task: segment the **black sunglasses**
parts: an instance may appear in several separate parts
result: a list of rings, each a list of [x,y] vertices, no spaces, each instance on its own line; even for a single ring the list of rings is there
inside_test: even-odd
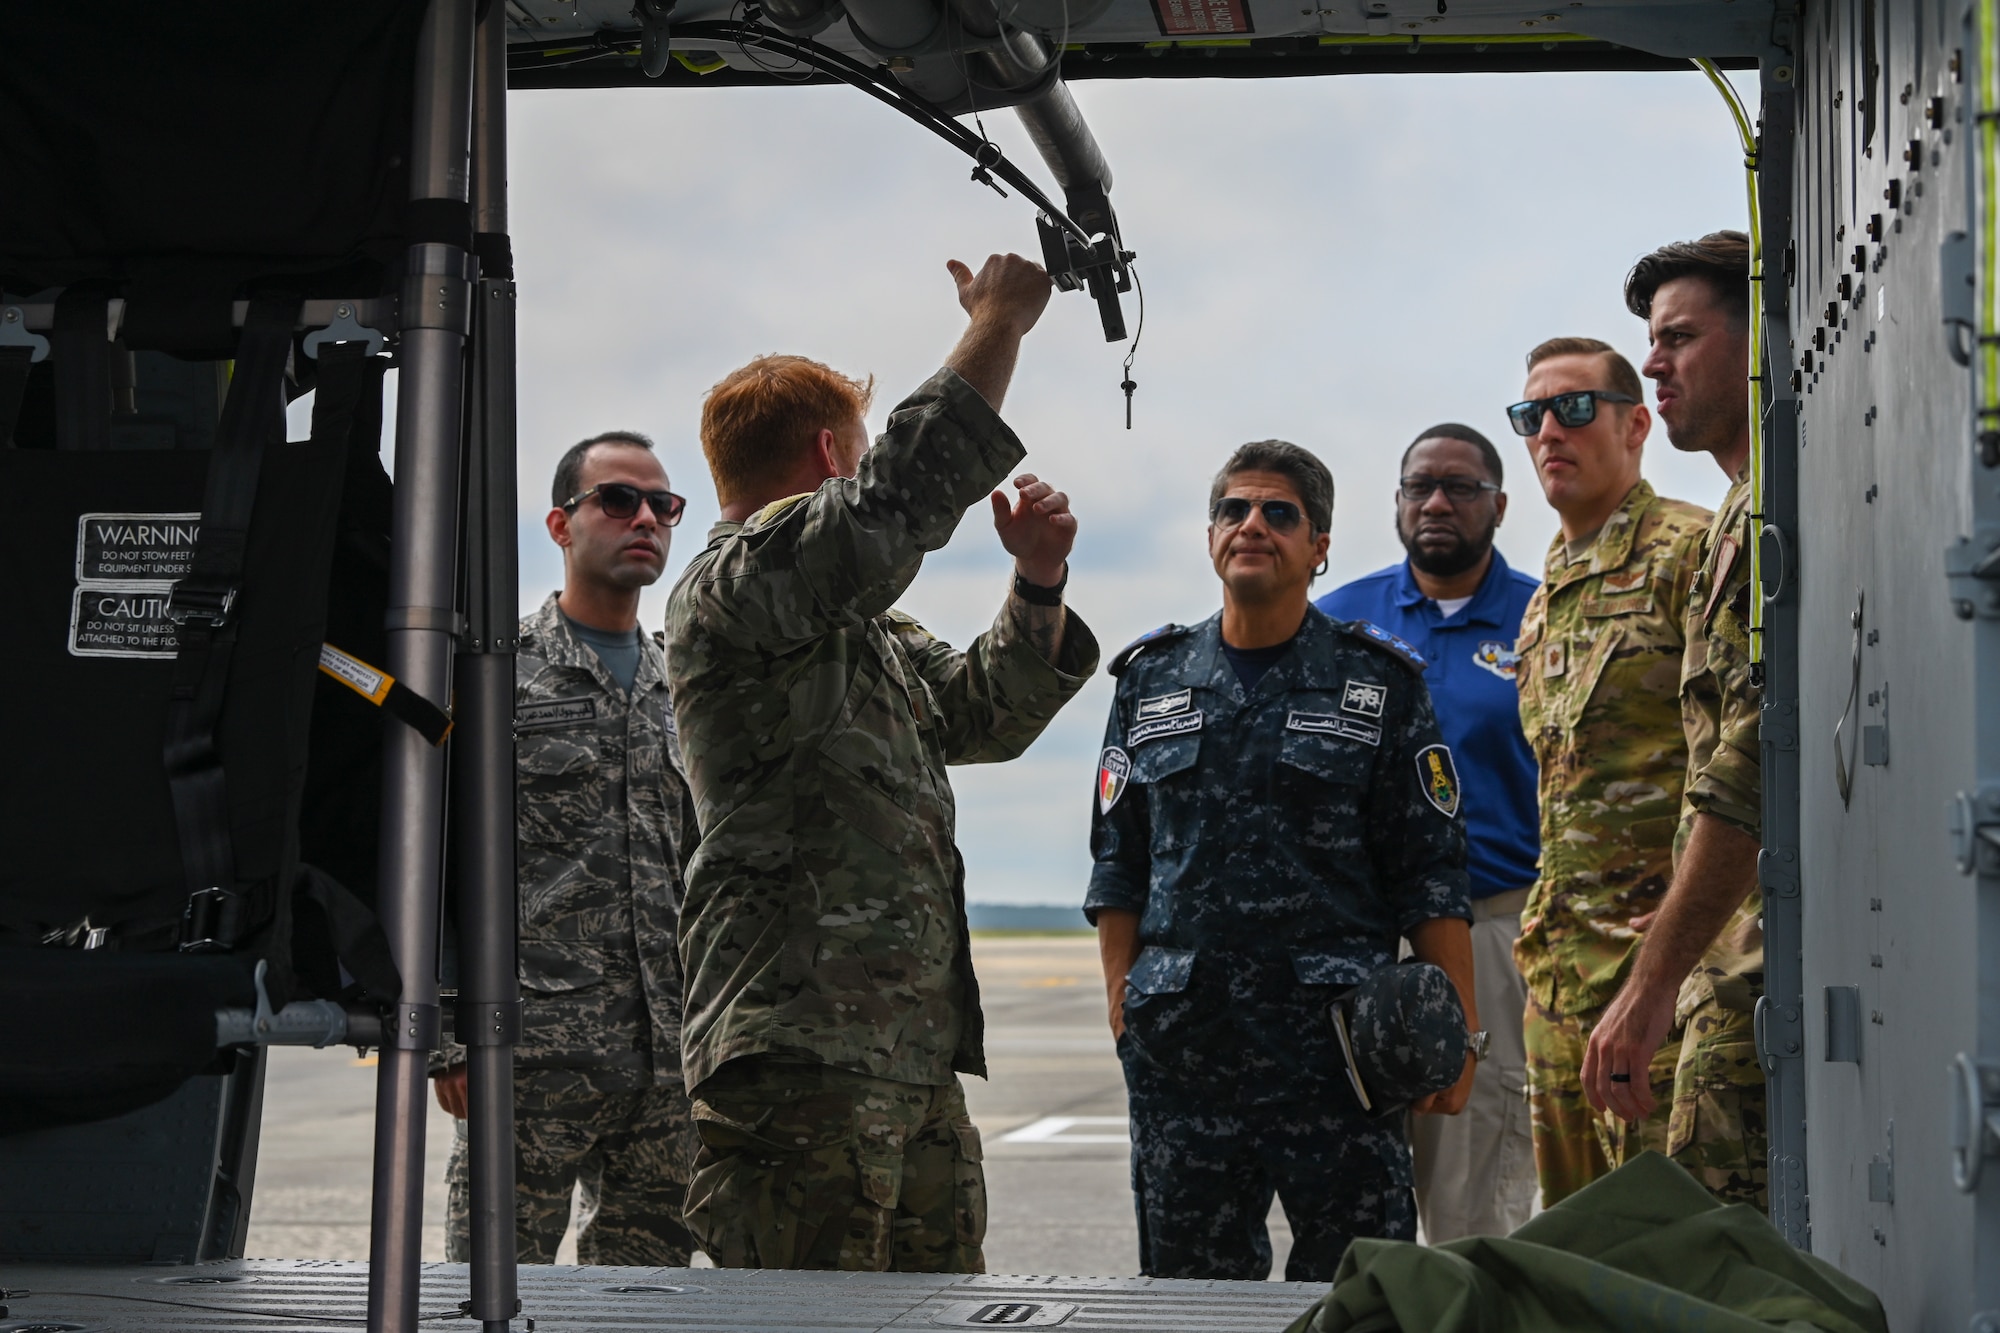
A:
[[[1498,492],[1502,487],[1489,481],[1467,478],[1434,478],[1418,475],[1410,475],[1399,478],[1399,494],[1407,501],[1420,504],[1426,502],[1435,491],[1442,489],[1449,500],[1455,504],[1469,503],[1485,492]]]
[[[1269,499],[1254,501],[1241,497],[1225,497],[1215,503],[1211,510],[1211,521],[1225,527],[1235,527],[1246,521],[1254,506],[1260,510],[1268,527],[1275,532],[1289,532],[1299,524],[1304,516],[1298,503],[1279,499]]]
[[[1640,400],[1617,392],[1588,390],[1571,392],[1540,399],[1523,401],[1508,407],[1507,413],[1514,432],[1525,437],[1533,437],[1542,427],[1545,412],[1552,411],[1560,424],[1568,428],[1578,428],[1589,424],[1596,418],[1598,400],[1634,405]]]
[[[643,491],[626,483],[602,483],[577,494],[561,506],[566,512],[572,512],[585,501],[595,497],[605,515],[614,520],[629,520],[637,514],[642,500],[649,505],[660,524],[669,528],[677,525],[684,513],[686,498],[670,491]]]

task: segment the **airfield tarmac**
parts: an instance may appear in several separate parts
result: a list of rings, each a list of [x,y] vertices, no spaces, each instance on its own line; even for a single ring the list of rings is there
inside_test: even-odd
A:
[[[1129,1182],[1124,1087],[1108,1029],[1094,934],[1040,934],[974,933],[973,950],[987,1017],[990,1080],[965,1079],[968,1103],[984,1140],[991,1217],[985,1251],[990,1272],[1076,1276],[1133,1276],[1138,1272],[1136,1231]],[[246,1254],[258,1258],[367,1258],[374,1077],[373,1061],[355,1061],[352,1051],[278,1048],[271,1050],[260,1157]],[[452,1138],[451,1120],[431,1103],[423,1254],[428,1259],[443,1259],[444,1165]],[[1281,1276],[1291,1237],[1275,1207],[1271,1221],[1275,1273]],[[558,1262],[575,1263],[574,1236],[565,1241]]]

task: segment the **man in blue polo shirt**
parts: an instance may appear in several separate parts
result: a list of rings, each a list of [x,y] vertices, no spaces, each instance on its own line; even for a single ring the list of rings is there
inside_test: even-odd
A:
[[[1492,542],[1507,509],[1500,456],[1487,438],[1468,426],[1448,422],[1424,431],[1403,455],[1397,498],[1397,530],[1408,560],[1353,581],[1318,600],[1317,606],[1334,619],[1371,621],[1415,646],[1429,664],[1424,675],[1445,741],[1459,761],[1474,917],[1472,929],[1477,1006],[1489,1036],[1465,1111],[1456,1116],[1418,1115],[1410,1125],[1419,1212],[1427,1240],[1436,1243],[1469,1235],[1505,1235],[1526,1220],[1532,1211],[1536,1180],[1525,1090],[1526,1057],[1521,1029],[1527,994],[1513,958],[1513,943],[1540,858],[1536,760],[1520,728],[1514,645],[1536,579],[1511,569]]]

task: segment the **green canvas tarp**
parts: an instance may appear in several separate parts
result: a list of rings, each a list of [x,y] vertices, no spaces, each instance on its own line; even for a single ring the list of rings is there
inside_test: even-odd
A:
[[[1430,1247],[1395,1241],[1357,1239],[1344,1256],[1332,1292],[1286,1330],[1291,1333],[1537,1333],[1547,1330],[1615,1330],[1627,1333],[1887,1333],[1887,1321],[1876,1295],[1830,1265],[1790,1246],[1762,1214],[1749,1206],[1723,1206],[1669,1158],[1650,1152],[1529,1221],[1507,1238],[1478,1237]]]

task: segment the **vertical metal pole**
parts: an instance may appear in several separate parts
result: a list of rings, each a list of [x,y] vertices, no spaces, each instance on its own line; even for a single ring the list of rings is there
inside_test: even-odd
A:
[[[1790,385],[1792,276],[1799,269],[1794,248],[1794,165],[1797,81],[1795,52],[1780,51],[1762,61],[1762,124],[1758,156],[1757,185],[1764,249],[1764,362],[1752,372],[1762,376],[1765,503],[1762,565],[1765,579],[1764,684],[1759,732],[1763,785],[1763,844],[1759,864],[1766,946],[1763,1059],[1767,1077],[1768,1203],[1771,1219],[1794,1246],[1810,1249],[1805,1069],[1803,907],[1800,891],[1801,794],[1799,734],[1800,629],[1798,396]]]
[[[418,41],[410,167],[413,238],[399,304],[400,356],[387,665],[397,680],[434,702],[449,701],[454,635],[463,366],[470,302],[470,260],[464,242],[430,238],[469,233],[468,187],[474,0],[431,0]],[[409,727],[386,721],[379,911],[404,989],[385,1029],[378,1074],[370,1260],[368,1325],[372,1333],[416,1333],[418,1313],[428,1056],[439,1036],[437,957],[445,799],[445,756]]]
[[[505,10],[490,4],[477,32],[473,104],[473,223],[481,269],[474,296],[474,342],[466,458],[464,599],[469,619],[456,666],[454,817],[459,872],[458,917],[460,984],[456,1028],[468,1056],[471,1315],[486,1333],[505,1333],[518,1310],[512,1048],[519,1034],[513,725],[515,652],[518,632],[518,578],[516,545],[515,288],[507,245]]]

